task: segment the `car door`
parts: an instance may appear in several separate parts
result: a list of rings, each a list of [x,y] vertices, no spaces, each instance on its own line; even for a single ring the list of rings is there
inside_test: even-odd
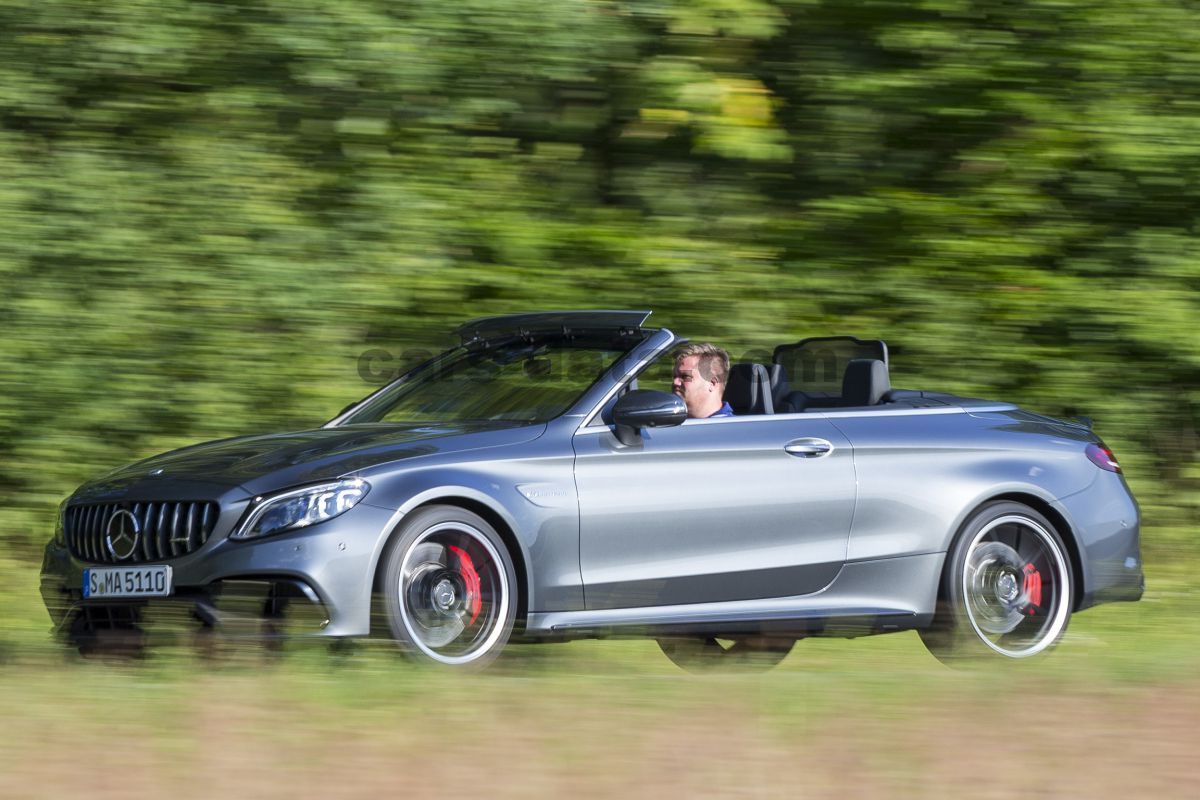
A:
[[[622,446],[608,426],[585,428],[575,434],[575,472],[580,508],[580,559],[586,602],[588,609],[624,608],[744,600],[809,594],[828,585],[844,563],[856,489],[850,444],[832,424],[817,414],[689,420],[678,427],[643,429],[640,445]]]

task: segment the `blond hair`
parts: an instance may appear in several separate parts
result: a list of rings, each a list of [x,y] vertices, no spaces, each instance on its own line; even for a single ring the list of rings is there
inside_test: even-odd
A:
[[[728,354],[725,350],[710,343],[690,343],[683,347],[675,356],[676,365],[680,364],[683,359],[693,356],[698,356],[697,368],[701,376],[707,381],[720,383],[722,386],[726,385],[730,364],[730,360]]]

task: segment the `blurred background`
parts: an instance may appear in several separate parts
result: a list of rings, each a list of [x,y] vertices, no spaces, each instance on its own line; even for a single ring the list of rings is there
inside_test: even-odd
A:
[[[51,796],[47,788],[123,792],[125,784],[40,784],[70,723],[57,709],[63,678],[100,687],[160,687],[151,721],[173,719],[211,691],[256,698],[245,730],[221,714],[176,731],[167,750],[256,730],[276,713],[251,669],[178,694],[192,663],[152,673],[55,661],[34,587],[57,504],[88,476],[152,453],[215,437],[319,425],[384,380],[361,367],[362,353],[440,349],[454,324],[472,316],[553,308],[654,308],[653,323],[741,352],[807,336],[850,334],[889,341],[894,385],[1009,400],[1049,414],[1087,414],[1120,459],[1142,507],[1149,590],[1143,603],[1082,614],[1049,666],[1016,678],[1049,714],[1097,728],[1157,730],[1142,758],[1177,765],[1165,732],[1200,724],[1194,645],[1200,509],[1200,249],[1200,10],[1177,0],[457,0],[225,0],[0,1],[0,599],[10,613],[0,632],[0,702],[34,735],[0,766],[0,795]],[[692,787],[700,794],[772,796],[779,765],[799,757],[832,719],[842,738],[820,738],[830,794],[923,794],[920,772],[871,745],[908,735],[912,697],[957,698],[1020,730],[1023,720],[993,690],[999,677],[950,678],[905,634],[894,642],[814,643],[809,666],[799,649],[769,682],[720,684],[732,707],[709,711],[712,687],[686,682],[639,644],[582,644],[529,662],[541,716],[528,711],[521,676],[472,688],[497,704],[481,728],[500,732],[505,709],[521,708],[529,731],[569,721],[596,696],[609,710],[580,728],[601,740],[638,728],[713,733],[673,754],[674,735],[609,756],[636,760],[661,745],[676,776],[711,750],[744,765]],[[322,655],[300,655],[281,677],[280,704],[311,693],[330,720],[359,707],[327,686],[329,670],[350,669],[381,704],[420,702],[425,678],[374,655],[335,668]],[[969,739],[978,717],[941,698],[951,719],[916,729],[932,742],[957,727]],[[1095,741],[1073,762],[1102,795],[1136,772],[1095,772]],[[531,737],[520,741],[568,766],[587,762],[589,750]],[[693,786],[654,774],[652,781],[581,783],[596,791]],[[129,708],[76,688],[70,702],[123,719]],[[1089,691],[1119,697],[1113,709],[1074,694],[1081,668]],[[581,789],[535,769],[530,790]],[[820,688],[823,703],[794,717],[804,686]],[[452,699],[460,686],[437,677],[430,698]],[[276,744],[279,770],[304,755]],[[1181,788],[1164,766],[1158,796]],[[842,720],[841,701],[859,714],[860,727]],[[263,777],[253,795],[285,786]]]

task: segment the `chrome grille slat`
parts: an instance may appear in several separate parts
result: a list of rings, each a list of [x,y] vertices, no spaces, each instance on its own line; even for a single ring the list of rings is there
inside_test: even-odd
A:
[[[141,537],[141,549],[143,560],[151,560],[152,554],[150,543],[150,539],[146,532],[148,528],[153,502],[148,502],[141,507],[141,515],[139,519],[139,523],[143,533]]]
[[[166,523],[166,516],[170,503],[164,502],[160,508],[156,529],[155,538],[156,545],[158,552],[158,558],[162,559],[167,557],[167,549],[165,545],[165,539],[167,535]]]
[[[104,506],[98,506],[93,512],[89,520],[88,533],[88,548],[93,560],[97,561],[101,561],[101,532],[100,534],[101,523],[104,516]]]
[[[150,561],[159,558],[156,542],[157,520],[158,510],[161,504],[153,502],[149,504],[147,516],[147,525],[144,537],[147,557]]]
[[[85,554],[90,553],[90,530],[89,526],[92,510],[85,507],[80,514],[79,527],[79,540],[80,552]]]
[[[171,557],[178,554],[177,547],[177,536],[176,532],[179,527],[180,511],[183,503],[175,503],[172,510],[171,535],[169,540]]]
[[[92,527],[92,546],[95,560],[101,562],[105,562],[109,560],[107,550],[104,543],[105,531],[105,524],[111,514],[111,508],[108,504],[99,508],[94,520]]]
[[[107,517],[107,506],[103,505],[98,507],[93,517],[90,527],[90,532],[89,541],[94,560],[102,563],[105,559],[105,550],[103,542],[103,533],[104,523]]]
[[[101,505],[90,508],[85,525],[85,535],[86,539],[85,548],[85,552],[90,560],[97,560],[98,555],[94,545],[95,543],[95,532],[96,522],[101,513]]]
[[[90,534],[88,526],[91,514],[91,508],[85,507],[80,510],[79,519],[79,538],[78,542],[79,548],[79,552],[86,557],[90,551],[89,540]]]
[[[105,528],[105,524],[111,514],[110,506],[106,505],[100,507],[93,523],[93,531],[92,544],[95,559],[102,562],[108,560],[107,555],[106,548],[104,544]]]
[[[87,515],[87,509],[80,508],[76,516],[76,543],[78,548],[78,552],[82,553],[86,550],[87,534],[86,529]]]
[[[144,504],[139,502],[135,502],[130,510],[138,524],[140,530],[144,529],[141,523],[141,514]],[[144,536],[139,536],[139,542],[138,540],[139,550],[144,540]],[[135,557],[136,555],[136,548],[135,550]]]
[[[100,564],[126,563],[130,564],[169,559],[193,553],[208,541],[219,517],[219,509],[216,503],[209,501],[153,501],[138,500],[119,503],[92,503],[67,506],[63,520],[68,547],[75,557],[88,562]],[[109,552],[106,543],[107,525],[119,510],[128,510],[138,522],[140,542],[130,557],[119,563]]]
[[[194,503],[181,503],[178,512],[181,522],[173,527],[172,543],[173,547],[177,545],[183,546],[185,552],[190,551],[191,545],[191,527],[193,523],[194,513]]]
[[[208,537],[212,529],[212,525],[215,521],[215,515],[213,512],[213,504],[207,503],[203,507],[203,513],[200,531],[200,544],[202,545],[207,542]]]
[[[116,562],[109,552],[105,542],[106,536],[106,524],[120,507],[115,504],[111,504],[106,509],[102,517],[99,529],[99,548],[101,559],[106,562]]]
[[[196,503],[191,503],[188,508],[187,517],[186,542],[185,547],[189,553],[193,548],[193,544],[196,512],[197,508]]]
[[[151,532],[148,536],[152,552],[152,558],[157,559],[162,559],[166,556],[159,542],[162,528],[162,517],[165,503],[160,502],[155,505],[155,509],[153,517],[151,521]]]

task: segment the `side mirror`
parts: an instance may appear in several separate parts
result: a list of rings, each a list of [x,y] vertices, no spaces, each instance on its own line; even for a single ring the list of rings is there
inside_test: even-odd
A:
[[[688,417],[687,408],[683,400],[674,394],[651,390],[631,390],[620,398],[613,408],[612,418],[616,426],[616,437],[623,445],[635,445],[640,439],[639,428],[670,427],[682,424]]]

